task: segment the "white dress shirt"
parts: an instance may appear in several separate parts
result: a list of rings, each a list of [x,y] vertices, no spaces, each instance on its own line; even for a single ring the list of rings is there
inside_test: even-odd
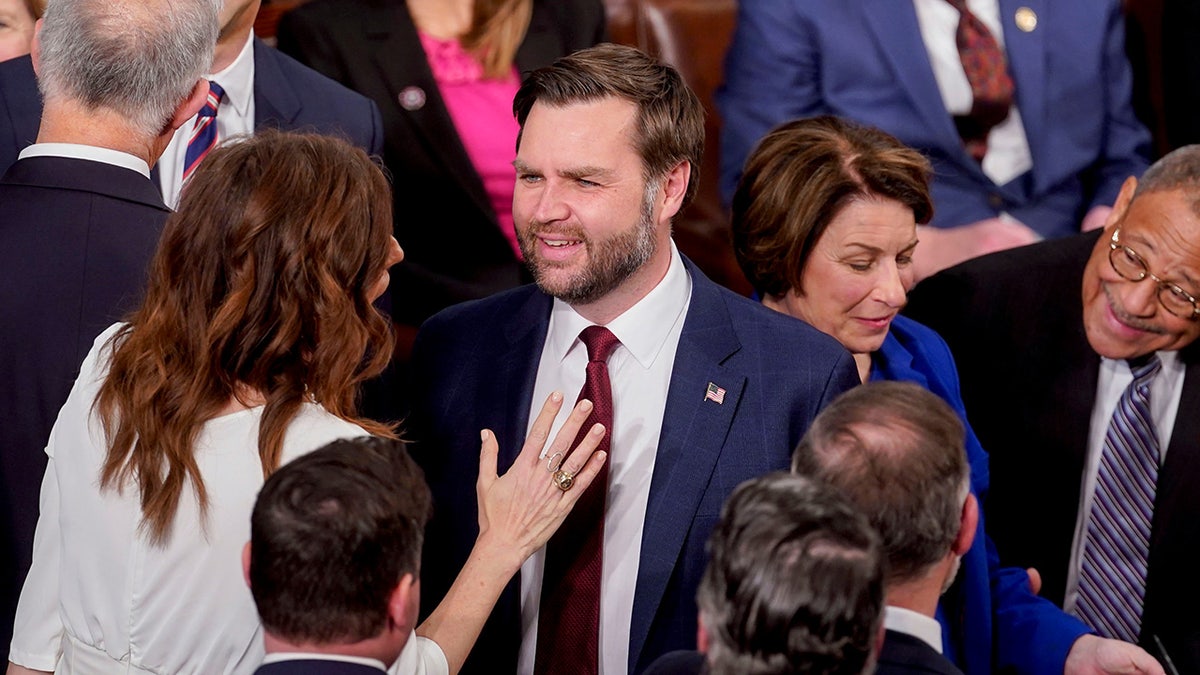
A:
[[[943,655],[942,627],[935,619],[905,608],[889,605],[885,607],[884,624],[885,629],[903,633],[920,639],[939,653]]]
[[[145,160],[125,152],[94,146],[71,143],[36,143],[23,149],[18,155],[18,159],[23,159],[37,157],[54,157],[89,160],[116,166],[137,172],[150,179],[150,169]]]
[[[1133,375],[1127,361],[1101,358],[1096,397],[1091,416],[1084,473],[1081,482],[1081,503],[1078,513],[1068,572],[1064,608],[1068,612],[1073,611],[1078,595],[1078,578],[1090,512],[1093,503],[1105,438],[1117,405],[1122,394],[1133,381]],[[1150,413],[1159,440],[1160,468],[1165,460],[1179,406],[1179,399],[1186,370],[1176,351],[1159,351],[1158,356],[1163,367],[1150,383]]]
[[[257,610],[242,575],[241,552],[250,535],[250,513],[264,478],[258,452],[258,435],[262,406],[213,418],[202,426],[195,441],[194,456],[209,497],[206,518],[201,517],[191,482],[183,490],[168,540],[162,545],[151,544],[144,533],[137,485],[125,484],[122,490],[99,490],[99,476],[108,451],[104,431],[90,410],[108,368],[108,352],[101,348],[119,327],[113,325],[96,339],[46,444],[48,463],[42,484],[32,566],[25,581],[17,611],[10,660],[30,669],[94,675],[141,673],[199,673],[252,674],[264,656]],[[366,435],[363,429],[330,414],[314,403],[303,404],[286,430],[281,457],[282,464],[336,439]]]
[[[677,345],[690,301],[692,282],[672,241],[670,266],[663,280],[639,302],[606,326],[621,342],[608,359],[613,405],[613,427],[610,431],[609,482],[605,506],[602,573],[600,590],[599,673],[611,675],[628,672],[629,636],[645,514]],[[561,427],[584,383],[588,353],[577,335],[592,323],[575,312],[568,304],[555,299],[531,402],[530,427],[545,400],[555,390],[563,393],[566,403],[555,420],[552,435]],[[545,552],[542,548],[521,566],[522,639],[518,665],[519,673],[532,673],[536,652],[537,625]]]
[[[945,0],[913,0],[923,40],[945,108],[950,115],[966,115],[972,110],[973,101],[970,85],[964,70],[956,43],[956,34],[960,13]],[[998,185],[1002,185],[1032,169],[1032,159],[1018,108],[1014,101],[1007,118],[989,132],[986,152],[981,167],[984,173]],[[967,7],[991,32],[1000,47],[1005,47],[998,0],[967,0]]]
[[[229,66],[217,73],[206,75],[206,79],[217,83],[224,90],[224,95],[218,107],[216,122],[218,143],[222,143],[234,136],[252,134],[254,130],[254,39],[252,33],[239,54]],[[160,184],[165,203],[173,209],[177,208],[182,187],[184,163],[188,144],[191,138],[197,117],[194,116],[178,128],[158,162]]]

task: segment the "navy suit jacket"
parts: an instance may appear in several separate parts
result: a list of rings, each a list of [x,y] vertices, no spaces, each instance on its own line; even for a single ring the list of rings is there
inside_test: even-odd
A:
[[[938,331],[951,348],[961,376],[962,394],[975,432],[990,454],[992,482],[987,506],[988,528],[1006,564],[1039,569],[1043,581],[1042,596],[1062,604],[1080,503],[1087,442],[1101,359],[1088,343],[1083,324],[1081,289],[1084,267],[1095,245],[1107,247],[1098,231],[977,258],[923,280],[910,295],[906,313]],[[1194,571],[1200,552],[1200,414],[1200,343],[1196,342],[1177,352],[1186,369],[1175,424],[1158,479],[1150,541],[1149,564],[1140,642],[1150,653],[1157,653],[1152,636],[1159,637],[1181,672],[1200,672],[1200,584]]]
[[[889,629],[885,633],[885,639],[877,661],[876,675],[919,675],[923,674],[944,675],[962,675],[962,671],[936,650],[917,637]]]
[[[1131,70],[1123,49],[1124,31],[1120,0],[998,0],[1004,39],[1017,102],[1032,157],[1032,172],[998,187],[964,149],[951,116],[947,113],[925,48],[913,2],[891,0],[764,0],[739,3],[737,28],[726,61],[725,85],[716,96],[723,120],[721,144],[723,193],[729,198],[753,145],[774,126],[792,119],[822,114],[843,116],[885,130],[927,156],[933,164],[934,226],[952,227],[996,216],[1003,210],[1048,238],[1078,232],[1080,219],[1091,206],[1112,204],[1124,179],[1145,170],[1150,136],[1135,116],[1131,103]],[[1019,7],[1033,10],[1039,19],[1033,31],[1019,30],[1014,19]]]
[[[325,74],[374,100],[381,110],[386,132],[384,160],[394,179],[395,235],[405,251],[405,259],[393,269],[393,318],[414,327],[446,306],[513,288],[530,280],[501,229],[487,192],[463,144],[444,101],[404,0],[317,0],[297,8],[282,18],[278,34],[280,49]],[[533,0],[530,25],[515,55],[516,68],[521,74],[548,65],[560,57],[603,41],[606,29],[604,8],[600,0]]]
[[[694,287],[674,362],[651,485],[642,542],[629,640],[630,672],[639,672],[665,651],[695,648],[697,607],[694,595],[707,562],[705,544],[727,495],[744,480],[789,466],[791,452],[819,410],[841,392],[859,384],[853,360],[835,341],[803,323],[765,308],[714,284],[685,259]],[[529,285],[482,300],[452,307],[430,319],[421,329],[414,353],[416,409],[410,423],[416,453],[434,493],[435,515],[428,529],[422,576],[427,611],[440,600],[467,557],[478,532],[474,483],[478,473],[479,429],[491,428],[500,442],[500,471],[511,465],[525,438],[539,361],[548,328],[552,299]],[[518,581],[514,580],[500,599],[467,665],[481,672],[514,672],[520,641]],[[727,390],[722,405],[704,399],[710,381]]]
[[[7,654],[17,596],[30,563],[42,475],[46,465],[44,448],[61,405],[65,402],[81,364],[96,336],[140,301],[146,270],[169,212],[152,182],[135,171],[88,160],[40,157],[17,161],[0,181],[0,270],[4,270],[0,293],[0,404],[0,500],[4,500],[0,521],[0,566],[0,652]]]
[[[345,88],[255,38],[254,48],[255,76],[254,87],[255,129],[274,128],[292,131],[310,131],[343,137],[373,155],[382,154],[383,132],[379,110],[370,100]],[[39,129],[42,107],[30,56],[0,62],[0,173],[15,161],[20,151],[35,141]]]
[[[382,675],[386,672],[371,666],[344,661],[321,659],[297,659],[276,662],[262,665],[255,671],[255,675]]]

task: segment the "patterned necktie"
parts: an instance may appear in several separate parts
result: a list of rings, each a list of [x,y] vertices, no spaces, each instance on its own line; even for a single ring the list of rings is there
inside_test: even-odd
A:
[[[186,150],[183,177],[183,181],[187,180],[201,161],[217,143],[217,132],[216,117],[219,105],[224,96],[224,91],[217,83],[209,81],[209,93],[205,104],[197,114],[191,137]]]
[[[1103,636],[1136,643],[1139,634],[1144,598],[1150,537],[1159,462],[1159,442],[1150,413],[1150,383],[1162,367],[1156,354],[1142,364],[1129,363],[1135,378],[1120,397],[1106,435],[1082,552],[1076,615]]]
[[[967,151],[977,162],[981,162],[987,151],[987,136],[991,129],[1005,120],[1013,103],[1014,85],[1007,68],[1005,53],[987,27],[966,6],[967,0],[945,0],[960,12],[960,18],[956,33],[956,41],[961,61],[972,92],[973,102],[971,111],[966,115],[955,116],[956,127]]]
[[[600,589],[602,566],[604,515],[611,455],[593,482],[547,545],[539,613],[534,674],[539,675],[596,675],[599,663]],[[612,393],[606,361],[620,341],[607,329],[600,326],[588,326],[579,336],[589,352],[585,382],[578,398],[592,401],[594,408],[575,441],[579,442],[595,422],[604,423],[607,433],[597,448],[609,453],[613,419]]]

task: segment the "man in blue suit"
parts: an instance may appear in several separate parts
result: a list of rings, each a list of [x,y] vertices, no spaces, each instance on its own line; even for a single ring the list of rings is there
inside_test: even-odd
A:
[[[706,563],[704,545],[727,496],[741,481],[788,465],[790,452],[822,405],[859,382],[852,360],[840,346],[805,324],[770,311],[715,285],[678,253],[670,237],[671,219],[693,195],[703,142],[702,106],[677,73],[632,48],[604,45],[575,53],[531,74],[517,94],[514,109],[522,128],[515,162],[518,178],[514,204],[519,240],[537,284],[448,309],[424,324],[414,351],[416,408],[409,427],[436,501],[422,572],[428,606],[438,602],[466,558],[477,532],[475,492],[480,428],[491,428],[500,442],[502,464],[511,463],[528,432],[530,406],[556,391],[572,398],[586,386],[600,418],[609,417],[609,475],[580,504],[544,550],[534,554],[497,604],[464,672],[611,673],[639,672],[669,649],[695,649],[697,607],[694,596]],[[546,478],[569,490],[578,459],[550,456]],[[596,544],[564,558],[570,539]],[[587,580],[574,572],[589,561],[598,565]],[[567,582],[576,583],[567,603],[555,601]],[[592,341],[599,334],[611,350],[606,359]],[[590,608],[586,618],[570,614],[583,604]]]
[[[220,16],[221,28],[207,78],[224,90],[216,114],[218,140],[268,127],[286,130],[305,130],[342,136],[375,156],[383,151],[383,134],[380,113],[373,102],[275,50],[253,36],[251,29],[262,0],[224,0]],[[0,173],[16,160],[18,152],[36,139],[42,106],[30,57],[23,57],[0,63]],[[154,172],[168,206],[176,206],[182,182],[187,145],[196,124],[195,118],[184,123],[166,148]]]
[[[787,120],[821,114],[840,115],[885,130],[926,155],[933,164],[934,221],[922,233],[916,260],[919,278],[978,254],[1101,226],[1125,178],[1145,170],[1150,137],[1135,117],[1130,101],[1131,73],[1124,51],[1120,0],[764,0],[740,3],[737,29],[726,62],[725,85],[717,96],[724,123],[722,141],[722,188],[731,195],[744,161],[754,144],[771,128]],[[966,20],[988,32],[1011,83],[999,113],[1003,120],[988,119],[978,160],[963,142],[970,134],[962,124],[977,117],[976,96],[955,42],[960,23]],[[962,5],[970,9],[966,16],[955,7]]]

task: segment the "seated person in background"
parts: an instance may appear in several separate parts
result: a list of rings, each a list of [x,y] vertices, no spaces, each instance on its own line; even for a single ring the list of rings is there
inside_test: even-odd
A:
[[[267,132],[214,150],[188,184],[180,210],[169,218],[150,268],[145,300],[135,312],[97,337],[49,437],[33,559],[18,605],[9,673],[33,670],[94,675],[135,672],[251,674],[261,661],[260,624],[237,565],[255,495],[266,477],[284,464],[334,439],[392,432],[391,428],[356,413],[357,386],[383,369],[391,354],[391,326],[372,304],[388,287],[387,269],[403,255],[391,235],[390,193],[383,171],[361,150],[327,136]],[[496,477],[496,435],[484,430],[476,490],[478,531],[460,575],[424,628],[430,640],[419,644],[420,658],[434,672],[457,670],[500,592],[527,557],[547,540],[580,496],[554,488],[538,458],[563,399],[554,393],[534,420],[528,441],[502,479]],[[575,408],[550,448],[583,488],[596,476],[605,454],[592,455],[604,428],[590,425],[574,454],[569,448],[591,409],[585,402]]]
[[[727,500],[708,544],[711,557],[697,596],[700,608],[699,652],[671,652],[652,664],[644,675],[679,675],[697,673],[713,675],[790,675],[864,675],[873,672],[884,600],[885,556],[878,537],[864,517],[830,487],[801,476],[774,473],[742,483]]]
[[[721,181],[726,195],[732,194],[743,163],[755,143],[775,125],[799,117],[832,113],[888,131],[929,158],[934,168],[933,197],[938,215],[920,231],[922,246],[914,259],[917,278],[983,253],[1099,227],[1124,178],[1144,171],[1150,136],[1136,118],[1131,105],[1131,72],[1123,48],[1124,34],[1120,0],[1060,0],[1023,6],[998,0],[771,0],[739,3],[738,25],[726,60],[725,85],[716,98],[723,118]]]
[[[854,355],[861,380],[908,380],[939,394],[966,420],[953,361],[944,342],[932,330],[899,315],[913,278],[913,253],[917,246],[917,224],[931,217],[927,162],[918,153],[881,131],[827,116],[788,122],[766,136],[749,159],[733,203],[734,250],[744,271],[769,307],[801,319],[832,336]],[[1065,663],[1090,663],[1099,642],[1082,623],[1032,593],[1025,570],[1000,567],[996,552],[983,532],[982,517],[974,542],[963,558],[962,592],[947,601],[942,619],[950,636],[946,653],[970,675],[1011,668],[1023,673],[1061,674]],[[985,501],[989,485],[988,456],[968,426],[966,457],[972,468],[972,490]],[[1141,650],[1124,645],[1133,654]]]
[[[251,538],[243,550],[243,567],[262,623],[266,656],[256,675],[378,674],[395,662],[394,672],[410,675],[421,671],[414,659],[396,662],[416,625],[420,589],[419,570],[424,528],[431,512],[431,498],[422,473],[399,441],[377,437],[337,440],[282,467],[263,484],[251,516]],[[414,649],[402,653],[414,657]]]
[[[11,59],[29,53],[35,24],[44,11],[44,0],[0,0],[0,61]]]
[[[954,411],[936,395],[913,383],[876,381],[843,394],[820,414],[794,454],[793,472],[835,487],[867,517],[882,539],[887,561],[887,605],[884,617],[886,633],[877,671],[880,675],[923,672],[961,675],[961,671],[943,655],[942,630],[935,617],[941,595],[950,587],[958,571],[961,557],[971,548],[979,515],[978,501],[970,491],[970,473],[963,444],[964,427]]]
[[[278,33],[279,49],[374,100],[384,115],[384,162],[393,177],[396,237],[406,251],[406,260],[396,268],[397,287],[406,289],[393,297],[393,319],[414,331],[429,316],[450,305],[527,283],[514,228],[512,205],[516,175],[512,165],[518,129],[511,106],[523,74],[551,64],[555,59],[602,41],[607,27],[601,0],[314,0],[283,16]]]
[[[1092,626],[1100,634],[1139,642],[1154,654],[1159,640],[1182,673],[1200,672],[1200,584],[1194,570],[1200,555],[1200,364],[1200,308],[1200,146],[1186,146],[1158,160],[1140,179],[1128,178],[1103,231],[988,256],[933,276],[914,289],[908,311],[946,337],[962,374],[963,396],[979,438],[991,452],[990,528],[1007,562],[1038,568],[1044,581],[1043,594]]]

